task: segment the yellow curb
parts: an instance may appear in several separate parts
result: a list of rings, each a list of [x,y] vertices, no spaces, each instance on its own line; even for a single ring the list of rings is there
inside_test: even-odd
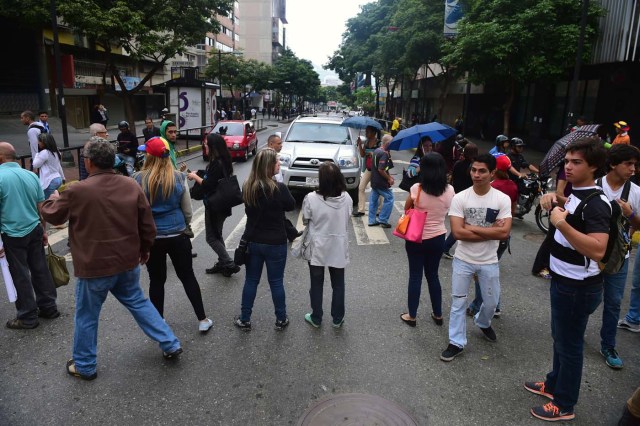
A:
[[[176,156],[179,157],[187,155],[194,152],[199,151],[203,148],[202,147],[201,145],[196,145],[198,146],[194,146],[187,149],[179,150],[181,151],[176,151]]]

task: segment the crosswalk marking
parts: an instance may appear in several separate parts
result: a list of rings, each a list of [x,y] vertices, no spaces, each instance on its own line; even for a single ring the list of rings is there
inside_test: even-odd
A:
[[[357,245],[377,245],[390,244],[386,229],[379,227],[368,227],[368,215],[360,217],[352,217],[351,220],[355,235]],[[246,227],[247,218],[245,214],[224,241],[228,251],[233,252],[238,245]],[[195,238],[205,231],[205,209],[202,205],[193,211],[191,226]],[[68,227],[53,233],[49,236],[49,242],[52,246],[68,238]],[[295,223],[297,229],[302,230],[304,227],[301,209],[298,213]],[[400,214],[404,214],[404,201],[394,201],[394,209]],[[73,261],[71,253],[67,253],[64,257],[69,262]],[[405,192],[394,187],[398,190],[393,192]],[[367,201],[366,208],[368,210],[369,204]]]
[[[401,194],[407,194],[409,193],[398,187],[392,187],[391,189],[394,194],[398,193]],[[365,193],[369,194],[371,193],[371,189],[369,188],[368,187],[365,191]],[[367,195],[367,200],[369,196],[370,195]]]

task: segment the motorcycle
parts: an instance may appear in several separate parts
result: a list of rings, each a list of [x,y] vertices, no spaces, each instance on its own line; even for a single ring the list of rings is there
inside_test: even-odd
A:
[[[146,155],[144,151],[138,151],[135,156],[134,169],[135,172],[139,171],[143,168]],[[124,161],[120,160],[118,156],[116,156],[113,168],[117,173],[128,177],[129,175],[126,168]],[[119,144],[116,140],[115,142],[112,142],[117,151]]]
[[[525,215],[531,211],[536,201],[543,195],[547,193],[553,184],[553,178],[540,176],[534,173],[530,173],[518,181],[519,194],[516,209],[515,216],[521,219]],[[538,202],[535,211],[535,218],[538,228],[546,234],[549,228],[550,213],[541,207]]]

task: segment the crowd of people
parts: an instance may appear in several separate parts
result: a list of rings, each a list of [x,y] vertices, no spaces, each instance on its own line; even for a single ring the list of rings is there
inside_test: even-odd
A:
[[[46,224],[68,224],[76,287],[73,355],[66,365],[68,374],[88,381],[97,378],[97,333],[101,307],[110,291],[131,313],[144,333],[158,343],[165,359],[177,359],[183,347],[163,318],[168,254],[195,312],[200,332],[206,333],[214,324],[205,312],[200,287],[193,270],[190,224],[193,212],[188,179],[200,186],[204,195],[206,240],[219,259],[206,273],[230,276],[241,271],[237,258],[230,258],[222,236],[224,223],[232,210],[209,205],[209,196],[217,192],[222,179],[233,175],[233,165],[222,136],[209,134],[204,148],[210,159],[205,171],[191,172],[175,163],[176,125],[166,120],[158,130],[146,119],[144,168],[128,177],[113,173],[117,157],[128,151],[116,152],[103,123],[94,123],[82,159],[88,177],[58,193],[64,175],[60,166],[60,155],[50,134],[38,128],[38,151],[32,164],[37,174],[19,168],[12,144],[0,142],[0,222],[4,247],[0,254],[8,259],[17,292],[16,317],[5,324],[9,329],[34,329],[41,318],[54,319],[61,316],[56,303],[56,290],[46,265],[43,244],[47,243]],[[620,319],[622,298],[627,277],[630,248],[626,245],[616,269],[607,268],[613,260],[612,244],[617,224],[628,244],[631,230],[640,228],[640,188],[633,181],[640,158],[640,151],[629,143],[627,123],[615,123],[621,136],[608,151],[600,137],[580,137],[566,146],[562,169],[567,185],[541,197],[541,206],[550,211],[550,230],[538,254],[550,279],[551,333],[554,342],[552,367],[545,379],[524,382],[524,389],[552,400],[531,410],[532,416],[549,421],[573,419],[581,382],[585,331],[590,315],[603,303],[601,354],[611,369],[624,367],[615,345],[617,328],[640,333],[640,262],[635,263],[629,312]],[[448,363],[463,353],[467,345],[467,315],[490,343],[498,340],[491,321],[501,313],[500,258],[508,246],[518,192],[517,183],[523,169],[538,172],[522,155],[523,140],[499,135],[492,153],[480,153],[476,144],[466,143],[457,162],[450,168],[429,137],[423,137],[402,178],[410,180],[405,208],[427,213],[420,241],[404,241],[408,265],[407,308],[399,317],[409,327],[417,326],[423,274],[427,281],[431,309],[430,319],[440,327],[447,316],[442,307],[442,289],[438,273],[442,257],[453,259],[448,344],[439,358]],[[329,270],[332,291],[331,314],[334,329],[345,324],[345,269],[350,262],[348,228],[351,216],[365,216],[365,186],[371,184],[367,225],[389,228],[393,199],[390,150],[391,134],[379,139],[375,128],[366,128],[366,139],[358,142],[363,167],[358,208],[354,211],[341,170],[329,161],[319,167],[319,189],[306,195],[301,206],[305,233],[292,229],[284,213],[295,209],[296,202],[282,181],[278,153],[283,143],[277,134],[268,137],[268,146],[257,154],[241,191],[247,220],[242,240],[247,244],[242,262],[246,267],[239,314],[233,324],[246,332],[252,329],[251,316],[262,272],[265,266],[275,312],[275,330],[282,331],[289,325],[284,278],[289,242],[301,237],[309,272],[310,311],[303,318],[313,328],[321,327],[323,319],[322,299],[325,268]],[[145,296],[140,283],[140,265],[146,265],[149,276],[149,300]],[[639,392],[630,399],[625,416],[632,418],[640,405]],[[21,118],[31,131],[35,116],[26,111]],[[128,127],[120,123],[122,141],[126,140]],[[471,302],[470,285],[475,282],[475,298]],[[448,216],[451,225],[448,237],[445,223]],[[456,253],[449,252],[457,241]]]

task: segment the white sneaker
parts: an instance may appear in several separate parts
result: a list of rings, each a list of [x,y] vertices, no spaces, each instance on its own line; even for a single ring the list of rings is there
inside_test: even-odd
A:
[[[625,319],[621,319],[623,320],[619,320],[617,327],[621,329],[625,329],[632,332],[636,333],[640,332],[640,324],[634,324],[630,323]]]
[[[213,322],[211,319],[207,318],[199,322],[199,331],[204,333],[208,331],[213,326]]]

